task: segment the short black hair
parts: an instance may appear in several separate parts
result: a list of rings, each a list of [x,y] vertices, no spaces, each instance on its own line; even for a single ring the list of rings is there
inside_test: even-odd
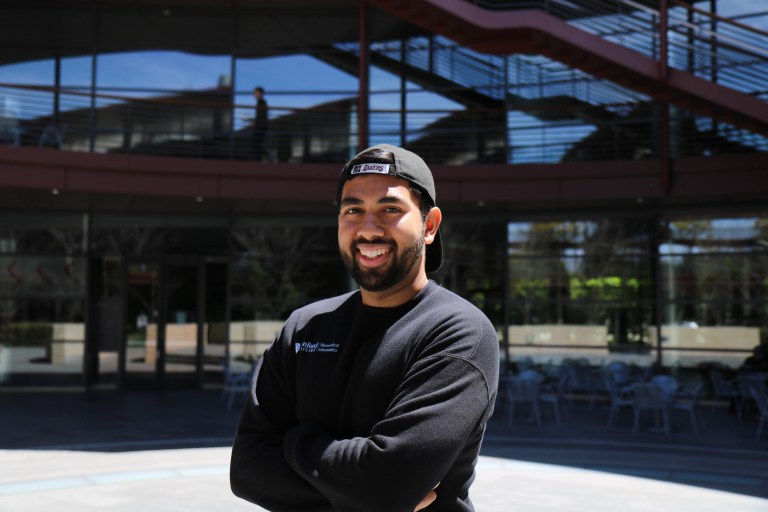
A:
[[[428,194],[425,193],[419,186],[412,185],[408,188],[419,198],[419,205],[421,217],[423,222],[426,222],[426,219],[429,212],[435,205],[432,202]]]

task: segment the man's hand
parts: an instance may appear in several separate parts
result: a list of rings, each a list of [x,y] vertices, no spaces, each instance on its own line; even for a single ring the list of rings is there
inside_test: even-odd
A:
[[[437,496],[435,489],[439,486],[439,482],[432,491],[431,489],[429,492],[421,501],[417,506],[414,511],[415,512],[419,511],[427,507],[436,500]]]

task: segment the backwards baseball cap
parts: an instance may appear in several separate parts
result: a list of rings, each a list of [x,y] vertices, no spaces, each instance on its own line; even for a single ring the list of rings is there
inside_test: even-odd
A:
[[[354,157],[344,166],[339,177],[336,197],[339,204],[343,185],[349,180],[361,175],[371,174],[390,175],[406,180],[419,189],[422,194],[427,196],[432,205],[436,205],[436,193],[432,173],[422,158],[414,153],[399,147],[386,144],[379,144],[366,149]],[[425,267],[427,272],[435,272],[441,267],[443,255],[441,234],[439,228],[432,243],[426,246]]]

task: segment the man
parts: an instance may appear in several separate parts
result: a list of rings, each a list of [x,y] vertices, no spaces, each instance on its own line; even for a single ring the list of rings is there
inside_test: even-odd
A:
[[[253,120],[252,145],[255,159],[262,160],[266,157],[265,141],[268,128],[268,105],[264,97],[265,93],[263,87],[256,87],[253,92],[255,103],[255,116]]]
[[[474,511],[468,495],[486,423],[492,413],[497,387],[499,361],[497,337],[493,325],[476,307],[427,278],[442,263],[441,212],[436,206],[433,176],[421,157],[400,148],[380,144],[364,151],[345,164],[337,184],[339,253],[361,290],[311,304],[292,313],[276,340],[261,359],[250,398],[242,414],[233,446],[230,477],[234,494],[269,510],[285,511],[411,512],[415,510]]]

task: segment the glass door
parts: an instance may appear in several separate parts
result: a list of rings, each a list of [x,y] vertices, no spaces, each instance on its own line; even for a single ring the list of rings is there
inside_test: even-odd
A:
[[[205,265],[201,258],[170,258],[130,259],[124,262],[123,311],[123,339],[120,355],[119,387],[125,389],[191,388],[201,386],[203,371],[203,343],[205,300]]]
[[[228,285],[229,281],[228,270],[228,263],[226,259],[210,259],[205,262],[205,276],[205,334],[203,342],[203,387],[216,388],[221,386],[224,379],[224,368],[227,355],[227,347],[229,339]]]
[[[123,336],[119,358],[118,386],[124,389],[134,389],[157,388],[160,383],[160,372],[162,365],[162,345],[159,335],[160,331],[162,303],[161,296],[162,265],[159,259],[153,260],[125,260],[123,268],[122,302],[123,306],[122,325]]]
[[[168,258],[165,263],[163,289],[164,309],[164,320],[161,324],[162,334],[161,339],[164,343],[164,351],[163,364],[160,370],[163,387],[197,387],[202,383],[203,337],[205,316],[204,269],[203,261],[199,258],[187,259]]]

